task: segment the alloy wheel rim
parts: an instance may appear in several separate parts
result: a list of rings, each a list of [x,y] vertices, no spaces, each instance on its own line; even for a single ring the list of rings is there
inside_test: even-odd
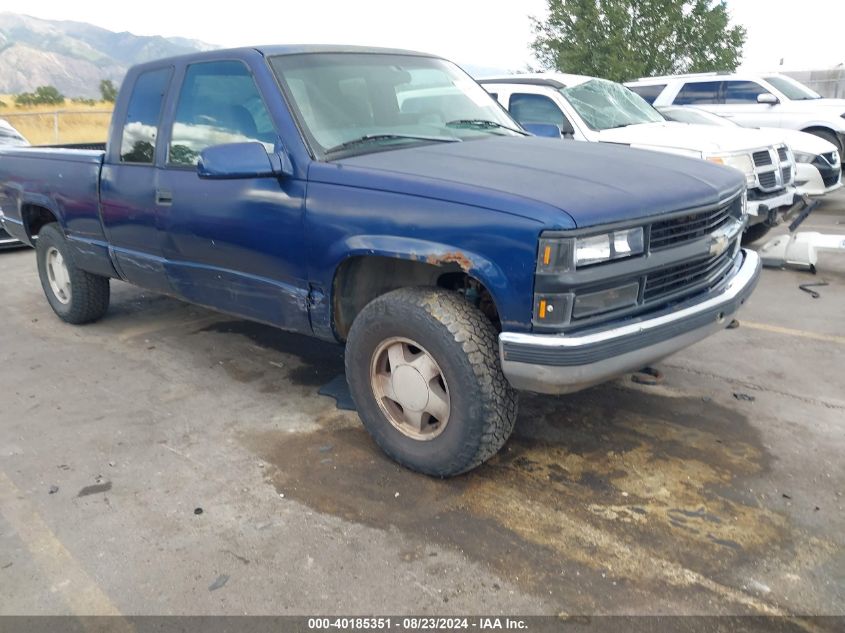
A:
[[[69,304],[71,297],[71,285],[69,272],[64,258],[57,248],[51,247],[46,251],[45,260],[45,264],[48,280],[53,294],[58,301],[63,304]]]
[[[426,441],[436,438],[444,431],[448,423],[451,409],[449,390],[444,374],[431,354],[416,342],[406,338],[395,337],[382,341],[373,354],[370,373],[371,386],[378,405],[393,427],[412,439]]]

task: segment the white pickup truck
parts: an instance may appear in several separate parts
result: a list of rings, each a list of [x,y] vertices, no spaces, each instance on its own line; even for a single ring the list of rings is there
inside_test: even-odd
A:
[[[760,239],[778,220],[779,214],[794,205],[797,194],[794,184],[796,165],[792,152],[784,142],[773,144],[770,136],[751,129],[690,125],[669,121],[639,96],[621,84],[593,77],[558,73],[539,73],[480,79],[481,83],[517,121],[531,131],[537,130],[536,125],[556,126],[564,138],[582,141],[610,143],[698,158],[734,167],[744,173],[748,190],[749,225],[744,237],[746,243]]]
[[[700,74],[645,78],[625,84],[656,107],[671,106],[696,106],[732,120],[741,125],[749,127],[776,127],[807,132],[823,138],[836,146],[841,160],[845,160],[845,99],[822,98],[819,94],[792,78],[778,73],[759,74],[747,73],[704,73]]]

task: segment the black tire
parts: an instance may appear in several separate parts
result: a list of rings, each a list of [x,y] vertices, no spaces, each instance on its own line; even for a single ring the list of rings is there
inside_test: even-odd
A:
[[[747,227],[742,236],[741,241],[742,245],[748,245],[759,240],[769,233],[772,227],[764,223],[759,223]]]
[[[378,297],[367,305],[355,319],[347,340],[345,359],[347,380],[361,420],[375,441],[391,458],[408,468],[432,476],[449,477],[471,470],[497,453],[512,433],[517,415],[517,396],[502,372],[495,329],[487,318],[458,294],[437,288],[403,288]],[[371,377],[377,351],[388,341],[398,337],[416,342],[440,367],[450,403],[448,421],[436,437],[424,441],[410,437],[394,426],[377,400]]]
[[[842,143],[837,135],[831,131],[820,129],[811,129],[807,132],[827,141],[835,146],[839,152],[840,158],[845,161],[845,149],[842,144]]]
[[[68,245],[62,232],[54,222],[46,225],[40,230],[36,244],[37,265],[42,287],[48,301],[53,310],[63,321],[73,324],[83,324],[98,320],[107,312],[110,296],[109,278],[89,273],[78,268],[74,261],[72,249]],[[60,254],[66,268],[70,291],[68,297],[60,298],[52,288],[48,271],[47,256],[54,250]]]

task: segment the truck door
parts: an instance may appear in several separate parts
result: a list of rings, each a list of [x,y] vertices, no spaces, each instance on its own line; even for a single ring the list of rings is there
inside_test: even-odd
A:
[[[100,189],[101,215],[106,235],[119,270],[128,281],[143,287],[166,292],[170,290],[163,264],[162,240],[157,213],[161,201],[157,199],[155,166],[162,106],[173,72],[172,66],[138,73],[133,84],[131,76],[125,83],[131,87],[131,94],[122,111],[116,111],[110,146],[102,170]]]
[[[302,222],[304,210],[305,182],[291,178],[266,177],[223,180],[200,180],[195,169],[201,151],[210,146],[238,142],[259,142],[271,153],[281,149],[279,136],[250,69],[240,60],[218,60],[187,65],[176,102],[165,161],[158,179],[158,188],[169,196],[169,204],[160,211],[165,234],[164,252],[168,277],[175,291],[190,301],[295,331],[310,331],[306,302],[308,294]]]

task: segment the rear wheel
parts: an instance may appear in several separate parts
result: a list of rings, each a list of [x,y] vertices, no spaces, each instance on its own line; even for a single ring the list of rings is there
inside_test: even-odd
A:
[[[369,303],[356,318],[349,334],[346,351],[346,373],[351,392],[364,426],[383,450],[400,464],[422,473],[442,477],[453,476],[474,468],[495,454],[510,436],[516,419],[517,396],[502,373],[498,352],[496,331],[488,319],[459,295],[438,288],[405,288],[385,294]]]
[[[105,314],[108,308],[110,295],[109,279],[86,272],[78,268],[75,264],[72,251],[69,247],[63,234],[56,224],[52,223],[44,226],[38,234],[36,249],[39,276],[45,295],[55,313],[64,321],[74,324],[81,324],[97,320]]]

